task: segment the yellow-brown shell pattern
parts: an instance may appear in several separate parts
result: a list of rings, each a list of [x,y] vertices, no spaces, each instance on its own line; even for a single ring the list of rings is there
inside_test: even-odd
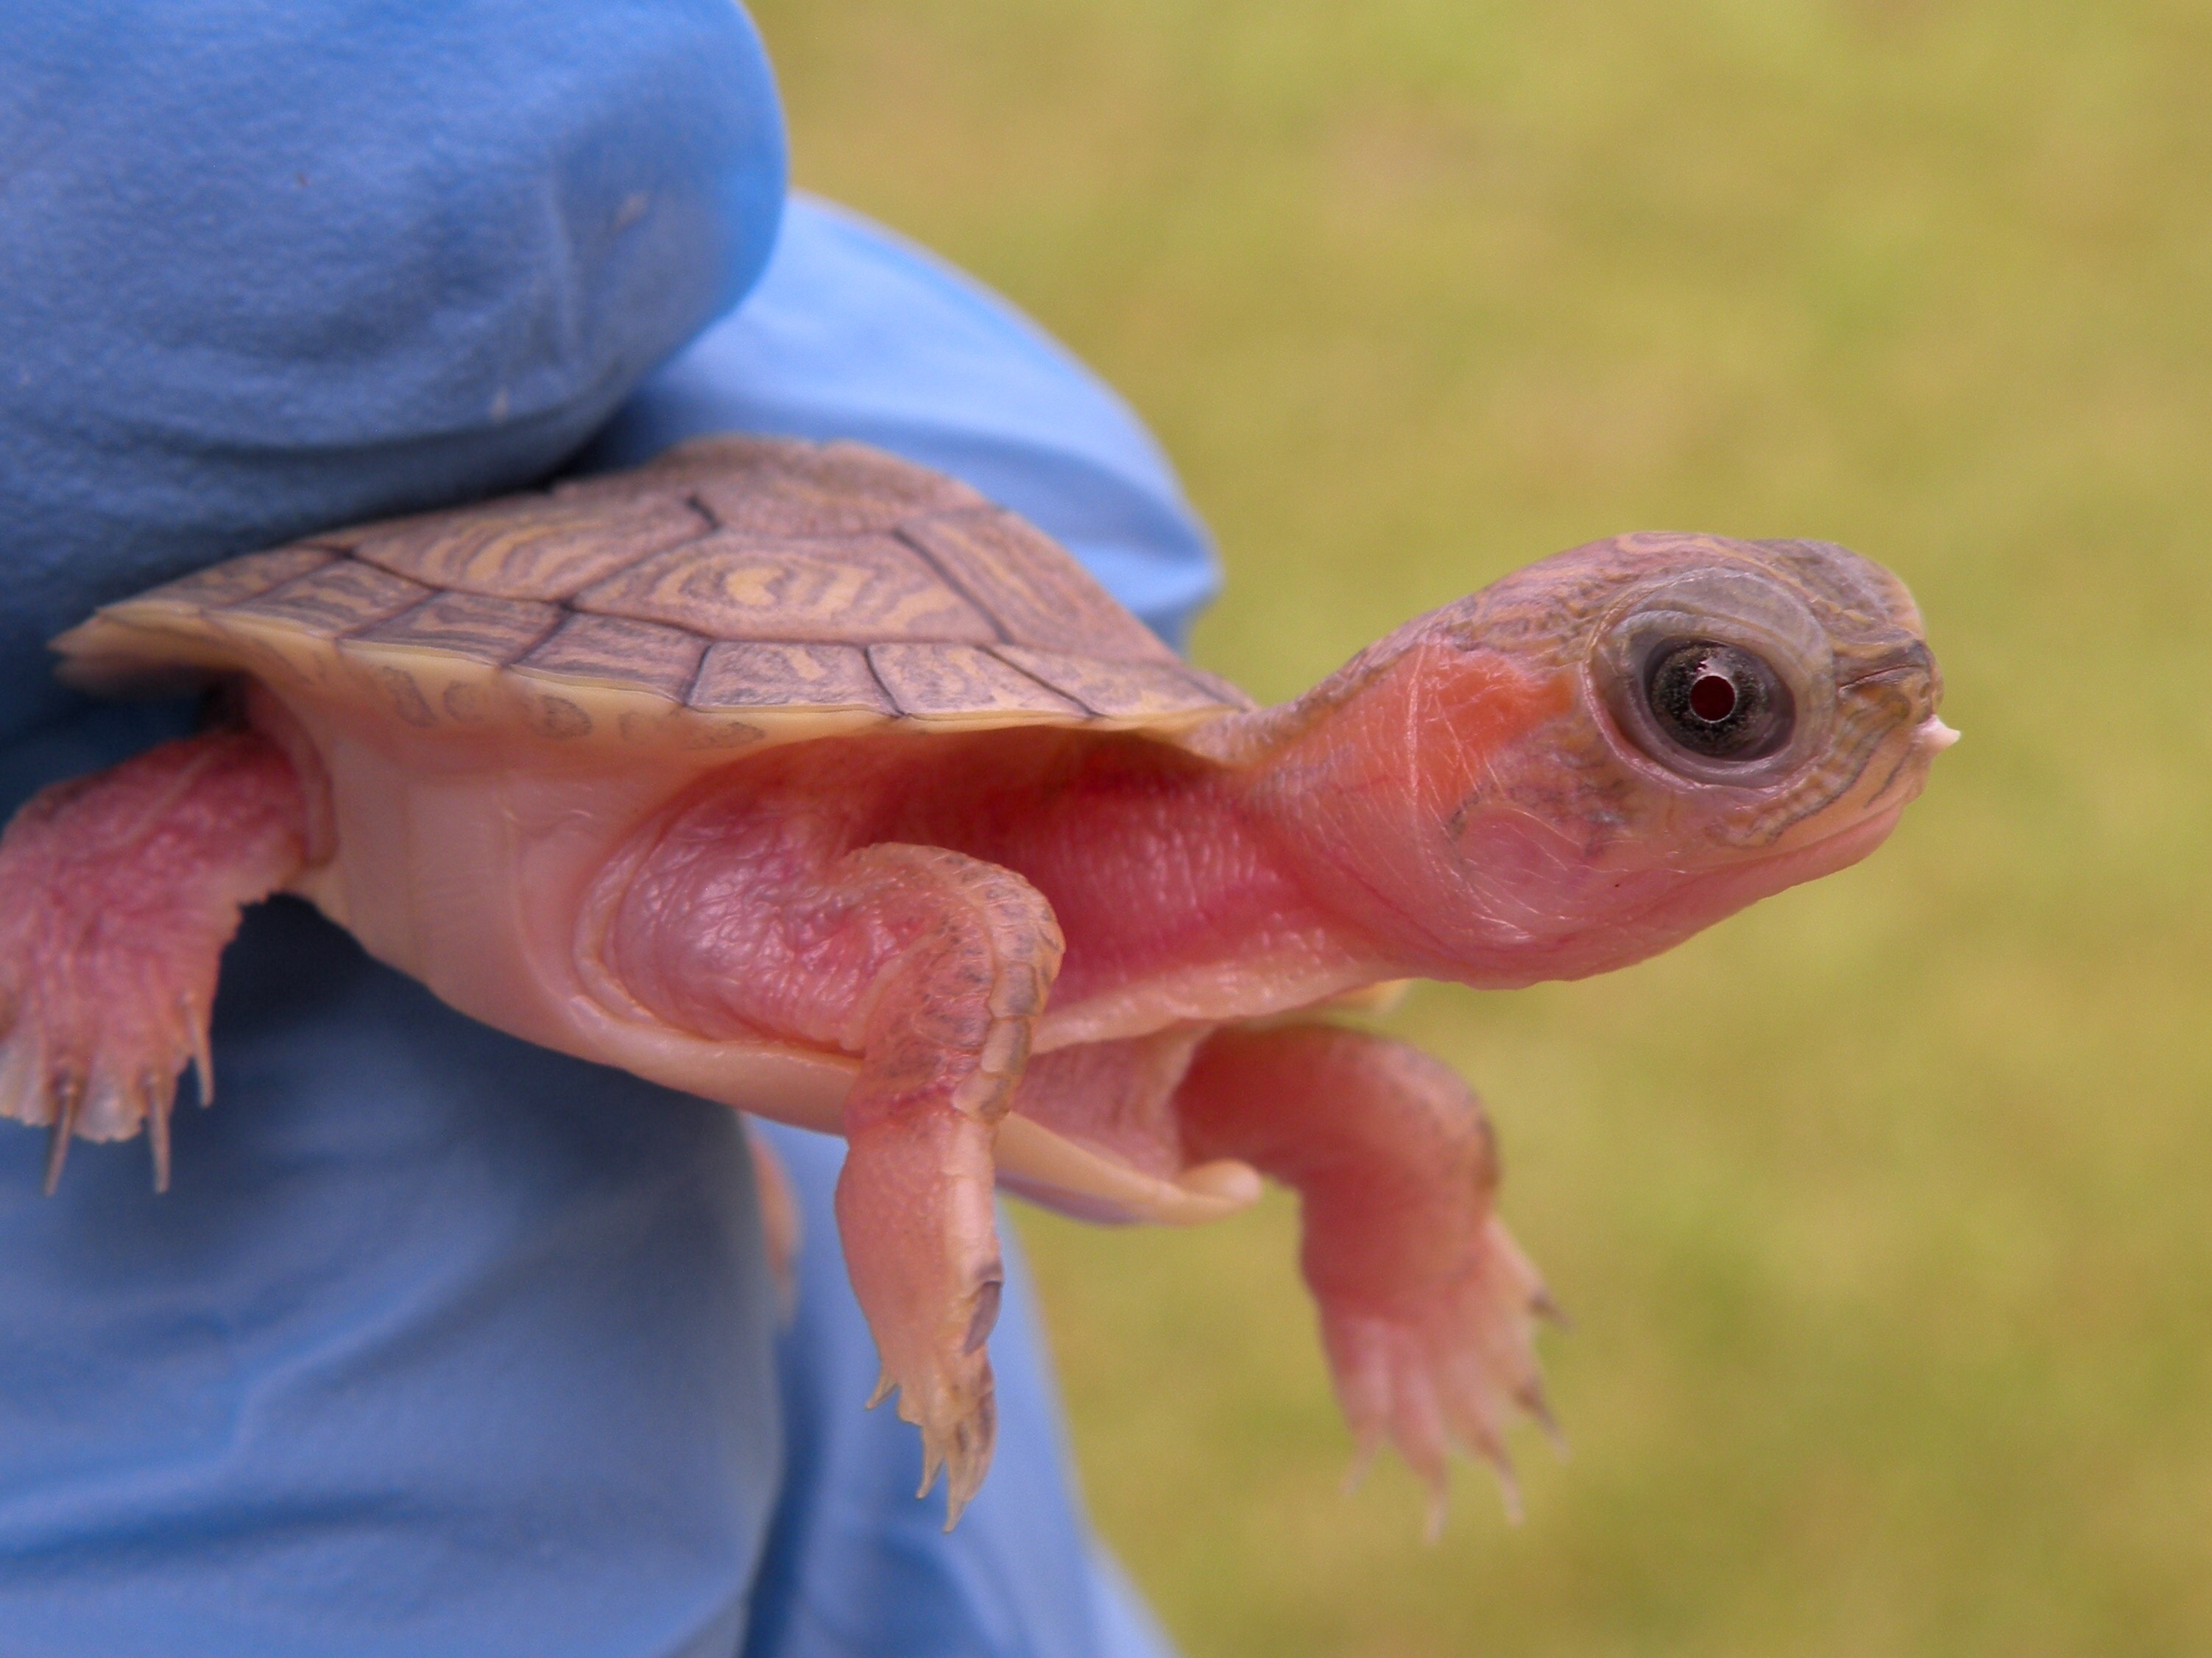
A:
[[[105,686],[188,671],[246,671],[314,695],[363,698],[409,725],[496,730],[519,722],[541,736],[718,750],[884,726],[956,729],[1051,723],[1176,732],[1253,704],[1234,688],[1183,663],[1051,539],[957,481],[857,443],[716,436],[681,446],[643,468],[480,504],[320,534],[295,545],[234,559],[111,606],[55,642],[77,683]]]

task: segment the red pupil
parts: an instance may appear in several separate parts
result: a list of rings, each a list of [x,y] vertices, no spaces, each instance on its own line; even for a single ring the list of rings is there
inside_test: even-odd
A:
[[[1689,708],[1698,719],[1708,723],[1717,723],[1726,720],[1735,709],[1737,702],[1737,691],[1732,681],[1723,675],[1706,671],[1694,681],[1688,693]]]

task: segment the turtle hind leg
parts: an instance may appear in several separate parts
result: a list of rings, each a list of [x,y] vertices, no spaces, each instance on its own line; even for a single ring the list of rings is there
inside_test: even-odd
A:
[[[165,744],[96,774],[52,786],[27,802],[0,838],[0,1115],[52,1129],[46,1186],[57,1184],[72,1136],[112,1141],[149,1129],[157,1190],[168,1183],[168,1115],[180,1072],[196,1066],[204,1103],[212,1090],[207,1031],[221,950],[235,932],[242,906],[264,897],[295,874],[304,857],[306,805],[295,772],[276,745],[252,732],[223,731]]]
[[[1303,1203],[1303,1272],[1317,1303],[1334,1381],[1364,1463],[1389,1438],[1431,1489],[1431,1534],[1442,1524],[1449,1450],[1462,1448],[1492,1463],[1511,1514],[1519,1505],[1504,1437],[1510,1421],[1524,1412],[1549,1427],[1533,1344],[1533,1319],[1553,1309],[1538,1275],[1493,1212],[1498,1172],[1493,1137],[1480,1104],[1449,1067],[1410,1047],[1356,1030],[1316,1024],[1216,1032],[1198,1051],[1175,1100],[1187,1156],[1240,1157],[1298,1191]]]
[[[994,1209],[995,1132],[1024,1070],[1031,1033],[1060,963],[1062,938],[1046,900],[1012,871],[937,847],[884,842],[848,851],[811,840],[809,825],[724,793],[710,795],[653,829],[635,864],[611,873],[620,895],[592,908],[606,925],[586,946],[637,1004],[696,1035],[758,1037],[764,1031],[857,1054],[861,1065],[842,1108],[848,1147],[834,1206],[848,1273],[878,1347],[884,1374],[877,1400],[896,1390],[899,1415],[922,1430],[925,1495],[941,1468],[946,1473],[948,1527],[981,1485],[996,1435],[993,1383],[986,1346],[1004,1281]]]

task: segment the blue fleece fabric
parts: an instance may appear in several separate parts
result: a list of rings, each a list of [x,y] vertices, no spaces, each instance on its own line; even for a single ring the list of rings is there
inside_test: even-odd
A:
[[[1209,543],[1157,445],[1127,407],[1064,348],[988,289],[925,252],[831,204],[794,196],[770,268],[744,304],[649,380],[580,459],[587,471],[631,465],[685,437],[728,428],[862,439],[959,477],[1054,533],[1138,616],[1180,647],[1193,616],[1218,590],[1218,573]]]
[[[5,469],[9,586],[0,631],[0,741],[67,708],[43,670],[42,641],[99,603],[221,557],[342,521],[520,486],[583,442],[652,368],[750,288],[770,252],[785,185],[781,118],[758,36],[728,0],[479,0],[429,7],[403,0],[13,0],[0,11],[0,458]]]
[[[920,1460],[910,1428],[860,1409],[875,1369],[825,1218],[836,1143],[787,1137],[811,1229],[799,1321],[775,1335],[743,1139],[730,1112],[507,1039],[459,1017],[292,900],[256,909],[225,960],[214,1035],[221,1102],[178,1119],[173,1192],[150,1195],[143,1144],[76,1147],[58,1197],[38,1196],[41,1135],[0,1123],[0,1651],[18,1655],[823,1655],[887,1651],[1113,1658],[1158,1650],[1158,1636],[1091,1548],[1071,1491],[1030,1307],[1011,1294],[998,1337],[1003,1442],[990,1485],[950,1540],[910,1495]],[[109,762],[190,724],[189,708],[92,705],[52,686],[41,641],[103,600],[319,525],[474,496],[544,475],[622,410],[591,457],[605,464],[723,427],[866,436],[960,472],[1060,535],[1164,631],[1178,626],[1212,580],[1204,541],[1142,430],[1092,378],[996,300],[879,232],[811,203],[784,206],[781,124],[757,37],[723,0],[476,0],[459,4],[14,2],[0,32],[0,812],[46,781]],[[638,390],[643,376],[757,281],[751,300]]]

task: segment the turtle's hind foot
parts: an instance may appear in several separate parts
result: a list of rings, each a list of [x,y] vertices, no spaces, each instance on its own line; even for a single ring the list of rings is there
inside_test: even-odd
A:
[[[95,775],[50,787],[25,805],[0,839],[0,1115],[51,1128],[46,1189],[56,1188],[72,1137],[115,1141],[148,1127],[157,1190],[169,1181],[168,1122],[179,1073],[194,1066],[204,1104],[212,1094],[208,1029],[220,952],[236,929],[241,905],[265,896],[300,867],[304,806],[292,769],[275,746],[251,732],[218,732],[164,745]]]

